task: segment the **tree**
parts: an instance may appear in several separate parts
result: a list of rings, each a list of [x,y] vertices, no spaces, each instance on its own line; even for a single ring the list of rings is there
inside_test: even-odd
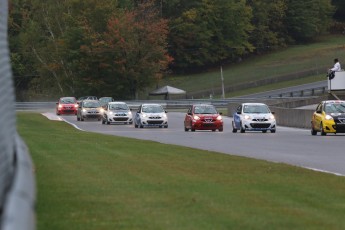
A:
[[[213,65],[225,60],[235,60],[239,57],[253,50],[253,46],[248,41],[249,35],[252,29],[250,22],[251,16],[251,9],[247,6],[245,1],[225,0],[202,0],[200,4],[195,7],[185,11],[181,16],[171,21],[170,26],[170,52],[175,59],[174,68],[193,68],[210,65]]]
[[[294,40],[298,42],[304,42],[312,40],[317,36],[325,32],[330,25],[331,17],[333,10],[332,6],[329,0],[310,0],[306,1],[292,0],[287,0],[286,26],[287,27],[289,36]]]
[[[253,0],[249,0],[248,3],[251,7],[253,13],[252,24],[254,28],[250,35],[250,42],[255,46],[256,53],[260,53],[270,51],[286,45],[287,41],[286,40],[287,32],[285,28],[284,21],[286,14],[286,10],[287,6],[284,0],[263,0],[259,1]]]
[[[105,34],[105,39],[104,48],[112,51],[108,55],[110,62],[104,67],[110,68],[114,74],[108,81],[116,79],[124,89],[128,89],[130,95],[136,98],[139,90],[143,89],[149,85],[154,81],[159,81],[159,80],[171,61],[171,57],[167,53],[167,43],[166,41],[168,32],[167,21],[159,17],[159,12],[154,6],[153,1],[148,1],[139,5],[133,12],[126,11],[122,14],[113,16],[108,22],[107,31]]]

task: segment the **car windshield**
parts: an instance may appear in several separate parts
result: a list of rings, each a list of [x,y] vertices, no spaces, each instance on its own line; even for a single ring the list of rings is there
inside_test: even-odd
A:
[[[109,107],[110,110],[127,110],[125,111],[129,110],[128,106],[125,104],[110,104]]]
[[[110,97],[102,97],[104,98],[100,98],[99,101],[103,103],[113,102],[112,101],[114,100]]]
[[[62,98],[60,101],[60,103],[65,104],[72,104],[76,103],[75,99],[73,98]]]
[[[265,105],[244,105],[243,108],[243,113],[270,113],[270,112],[267,106]]]
[[[194,111],[195,114],[217,114],[217,112],[214,106],[195,106]]]
[[[142,108],[142,112],[149,113],[160,113],[164,112],[164,108],[163,110],[162,106],[158,105],[150,105],[148,106],[143,106]]]
[[[325,106],[325,112],[328,113],[345,113],[345,103],[326,103]]]
[[[96,101],[85,101],[83,105],[85,108],[96,108],[100,107],[100,103]]]

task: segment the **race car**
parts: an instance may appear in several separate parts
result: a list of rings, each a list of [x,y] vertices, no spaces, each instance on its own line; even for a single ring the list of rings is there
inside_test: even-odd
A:
[[[152,127],[168,128],[168,118],[166,113],[167,113],[160,104],[143,104],[141,105],[140,105],[137,112],[136,112],[134,120],[134,124],[135,128]]]
[[[130,109],[126,103],[124,102],[108,102],[105,108],[102,119],[102,124],[109,124],[113,123],[118,124],[133,124],[132,113]]]

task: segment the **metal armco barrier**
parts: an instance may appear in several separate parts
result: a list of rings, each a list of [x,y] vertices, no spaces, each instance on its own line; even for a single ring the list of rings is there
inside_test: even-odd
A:
[[[8,0],[0,0],[0,93],[0,114],[1,112],[0,121],[0,230],[31,230],[35,229],[35,212],[34,210],[36,194],[32,163],[25,144],[18,135],[16,129],[15,100],[13,82],[10,64],[8,45],[7,27],[8,7]]]

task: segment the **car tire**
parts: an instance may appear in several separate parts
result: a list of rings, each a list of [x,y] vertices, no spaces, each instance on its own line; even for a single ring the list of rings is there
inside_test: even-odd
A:
[[[262,130],[262,133],[267,133],[267,130]]]
[[[84,121],[84,118],[80,117],[80,121]]]
[[[195,128],[191,128],[191,131],[194,132],[195,132]]]
[[[241,122],[240,125],[240,131],[241,133],[245,133],[245,128],[244,130]]]
[[[272,133],[276,133],[276,129],[272,129],[271,132]]]
[[[80,119],[77,115],[77,121],[80,121]]]
[[[141,124],[140,123],[139,128],[143,128],[143,125]]]
[[[324,132],[323,125],[321,122],[320,127],[321,136],[327,136],[325,135],[328,133]]]
[[[223,132],[223,128],[219,128],[218,130],[219,132]]]
[[[135,122],[134,127],[137,128],[138,128],[138,126]]]
[[[104,125],[105,124],[105,120],[103,118],[102,120],[102,124]]]
[[[311,131],[311,135],[313,135],[313,136],[317,135],[317,132],[314,128],[312,124]]]
[[[184,131],[187,132],[189,131],[189,129],[185,127],[184,126]]]
[[[168,128],[168,125],[165,125],[164,128]]]
[[[110,125],[110,123],[107,119],[106,124],[109,125]]]
[[[236,129],[233,121],[232,124],[232,129],[233,127],[232,131],[233,133],[237,133],[237,127]]]
[[[217,129],[212,129],[212,132],[215,132],[216,130]]]

